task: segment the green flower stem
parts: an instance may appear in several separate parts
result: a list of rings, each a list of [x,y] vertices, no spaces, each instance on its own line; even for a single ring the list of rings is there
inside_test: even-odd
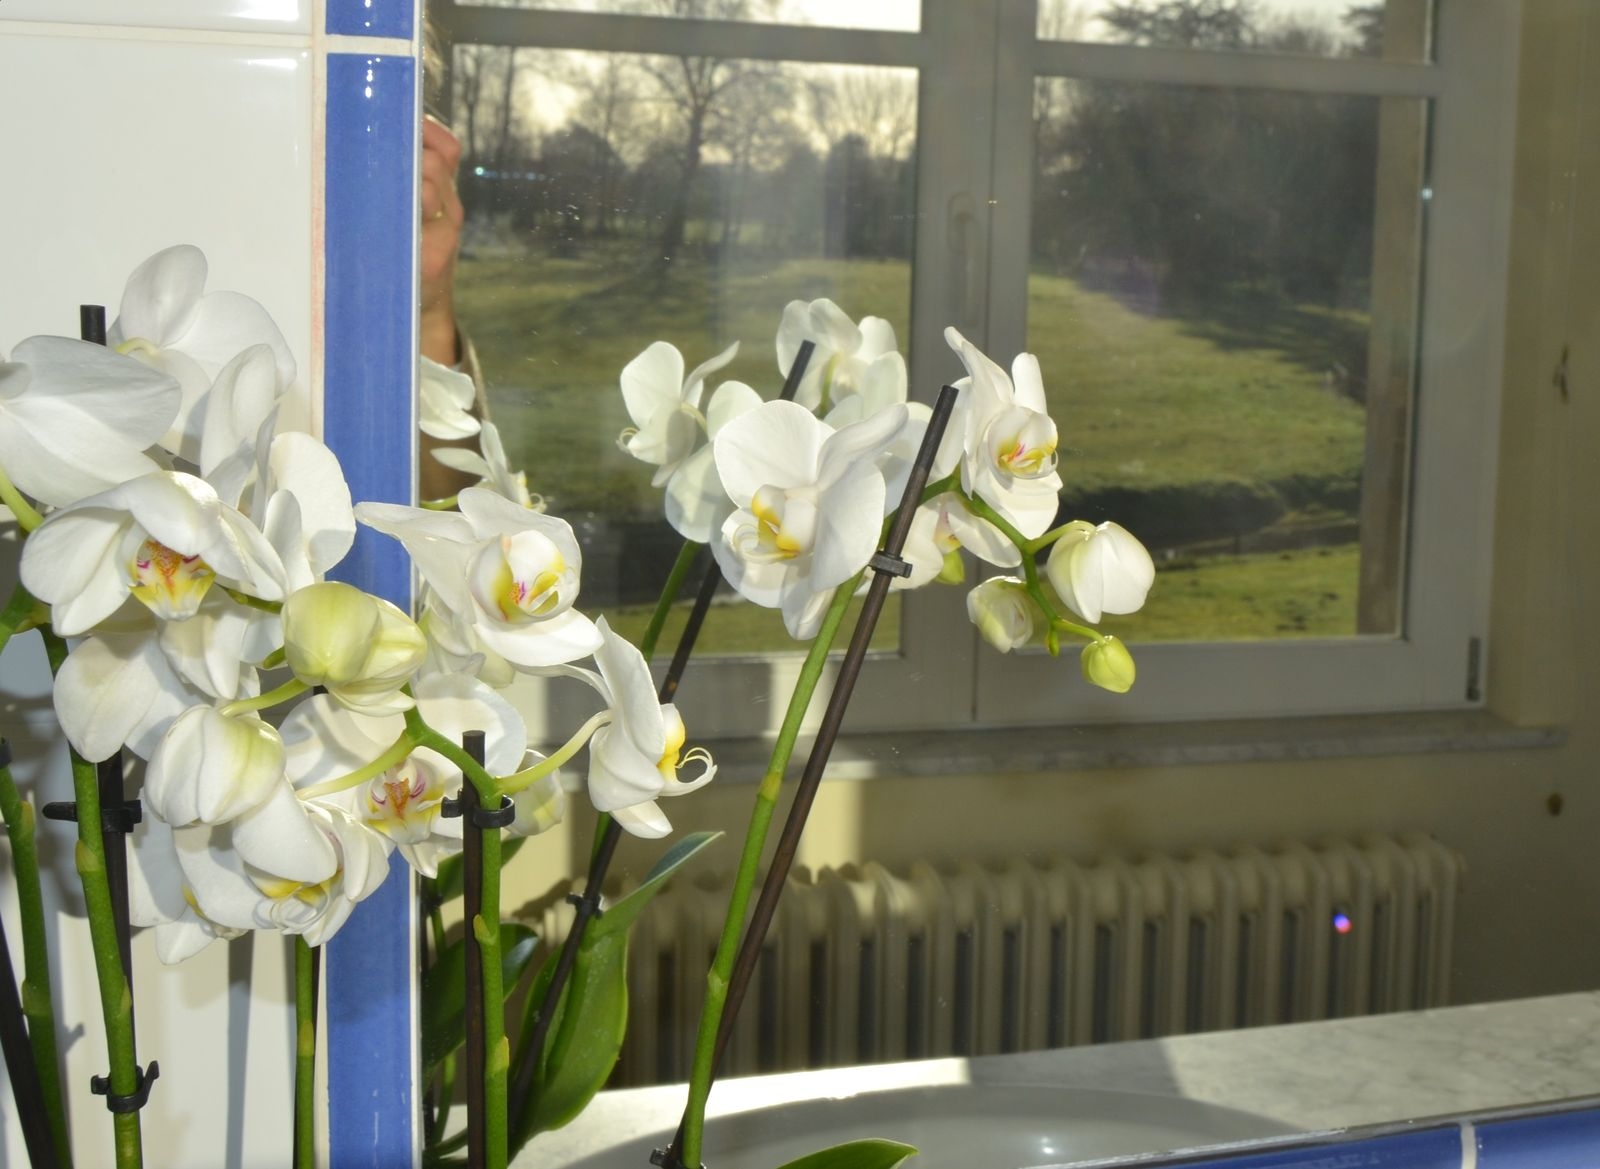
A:
[[[22,930],[24,970],[21,992],[23,1011],[27,1019],[29,1040],[59,1165],[66,1169],[72,1164],[60,1079],[60,1067],[56,1043],[55,1018],[35,834],[35,815],[32,806],[22,799],[8,767],[0,767],[0,815],[4,820],[10,840]]]
[[[468,824],[465,831],[482,831],[482,890],[479,914],[470,925],[474,932],[481,956],[483,1026],[486,1067],[484,1077],[485,1123],[485,1169],[505,1169],[508,1163],[509,1119],[508,1113],[509,1041],[505,1031],[504,991],[500,939],[500,914],[502,841],[500,829],[479,830]]]
[[[554,753],[533,766],[504,778],[496,784],[497,795],[513,795],[527,788],[540,779],[556,771],[583,749],[595,732],[612,721],[612,712],[608,710],[596,713],[565,743]]]
[[[27,502],[1,467],[0,470],[0,499],[12,512],[23,532],[31,532],[43,522],[40,513]]]
[[[220,712],[224,717],[233,717],[269,708],[297,697],[311,688],[308,684],[295,677],[291,677],[278,687],[255,698],[236,700],[221,707]]]
[[[409,728],[401,733],[383,753],[366,765],[342,776],[336,777],[297,791],[297,796],[302,800],[309,800],[344,791],[367,782],[405,761],[419,744]]]
[[[673,603],[681,591],[696,558],[703,545],[686,539],[663,586],[649,623],[640,642],[640,651],[648,662],[653,656]]]
[[[284,648],[280,647],[267,655],[260,663],[260,668],[269,670],[283,666],[286,662],[286,653]]]
[[[797,740],[802,721],[826,666],[827,657],[860,579],[860,574],[838,587],[804,661],[756,799],[713,964],[707,976],[707,987],[698,1031],[688,1098],[678,1140],[678,1161],[689,1166],[699,1165],[706,1106],[714,1073],[714,1054],[729,982],[739,946],[742,929],[782,782]]]
[[[453,1052],[443,1059],[441,1063],[439,1095],[434,1128],[436,1134],[443,1135],[452,1106],[456,1075],[456,1058]],[[441,906],[434,902],[428,912],[428,922],[435,960],[445,947],[447,938]]]
[[[316,972],[313,951],[302,937],[294,938],[296,1048],[294,1124],[294,1169],[314,1169],[316,1152],[314,1129],[314,1082],[317,1039],[317,1001]]]
[[[480,952],[484,1039],[485,1151],[484,1169],[504,1169],[508,1161],[508,1117],[507,1100],[509,1049],[504,1022],[504,997],[500,939],[501,836],[499,830],[480,830],[467,823],[463,831],[482,831],[480,912],[467,925],[474,933]],[[480,804],[491,809],[499,805],[501,793],[494,777],[458,744],[430,728],[415,708],[405,713],[407,731],[417,746],[436,751],[460,768],[477,793]]]
[[[414,707],[405,713],[406,735],[415,747],[425,747],[442,755],[462,770],[465,777],[472,783],[485,807],[491,809],[498,806],[500,793],[497,780],[457,743],[436,731],[425,722]]]
[[[282,611],[282,602],[265,600],[254,596],[241,590],[226,586],[220,586],[227,595],[239,604],[265,612],[275,614]]]
[[[1073,527],[1074,521],[1051,529],[1040,536],[1026,542],[1023,548],[1024,554],[1035,554],[1052,544]]]
[[[1094,629],[1071,621],[1064,617],[1046,595],[1040,581],[1034,555],[1038,549],[995,509],[980,498],[963,495],[961,500],[970,512],[993,525],[1018,547],[1028,592],[1047,618],[1053,631],[1073,633],[1090,641],[1098,641],[1101,635]]]
[[[434,500],[424,500],[419,504],[424,510],[445,511],[456,509],[458,498],[455,494],[447,497]]]
[[[102,818],[96,768],[73,751],[71,757],[77,812],[78,835],[76,865],[83,888],[105,1027],[109,1063],[110,1092],[117,1095],[131,1095],[137,1090],[138,1070],[134,1039],[132,994],[122,964],[114,909],[107,874],[107,859],[101,831]],[[136,1112],[112,1114],[116,1169],[142,1169],[140,1113]],[[67,656],[66,643],[52,632],[41,629],[53,675],[58,673]]]
[[[16,584],[3,610],[0,610],[0,651],[4,650],[12,635],[37,626],[48,620],[48,609],[20,584]]]

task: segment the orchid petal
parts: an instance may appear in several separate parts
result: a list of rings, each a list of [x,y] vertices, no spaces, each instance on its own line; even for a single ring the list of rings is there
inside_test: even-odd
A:
[[[731,500],[741,506],[747,505],[761,487],[770,485],[785,489],[813,482],[822,446],[834,431],[795,402],[770,401],[726,423],[713,443],[717,469]]]
[[[125,286],[118,316],[108,332],[108,341],[114,347],[129,339],[142,338],[160,347],[185,333],[194,323],[207,275],[207,261],[200,249],[191,245],[178,245],[160,251],[143,262],[132,272]]]
[[[338,869],[338,857],[330,841],[313,821],[287,782],[276,785],[266,800],[255,808],[232,822],[231,844],[242,860],[256,868],[279,877],[309,884],[318,884],[334,876]]]

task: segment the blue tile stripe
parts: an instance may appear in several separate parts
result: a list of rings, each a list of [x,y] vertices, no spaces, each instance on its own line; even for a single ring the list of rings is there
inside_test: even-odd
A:
[[[1600,1110],[1587,1110],[1523,1117],[1478,1125],[1476,1136],[1478,1169],[1593,1169],[1600,1164]]]
[[[1454,1125],[1361,1139],[1343,1140],[1262,1152],[1208,1157],[1182,1161],[1181,1165],[1214,1169],[1462,1169],[1461,1129]]]
[[[333,35],[367,36],[412,39],[415,23],[415,0],[327,0],[326,19],[326,32]]]
[[[343,463],[355,500],[411,503],[415,482],[413,374],[417,351],[413,265],[415,157],[418,120],[414,59],[342,53],[327,58],[325,241],[324,436]],[[381,890],[361,905],[325,950],[330,1162],[333,1169],[404,1169],[416,1158],[415,926],[409,869],[396,862]],[[399,544],[363,529],[337,575],[409,609],[411,573]]]

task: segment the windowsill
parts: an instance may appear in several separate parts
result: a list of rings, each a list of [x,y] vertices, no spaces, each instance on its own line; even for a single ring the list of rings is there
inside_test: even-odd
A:
[[[1017,728],[843,735],[835,748],[826,774],[829,779],[858,780],[882,775],[919,776],[1173,766],[1547,748],[1563,746],[1568,735],[1564,727],[1519,727],[1483,710],[1143,724],[1124,724],[1055,728]],[[719,769],[719,780],[754,783],[763,774],[770,754],[771,739],[733,739],[711,744]],[[801,737],[790,770],[801,768],[811,748],[811,738]]]

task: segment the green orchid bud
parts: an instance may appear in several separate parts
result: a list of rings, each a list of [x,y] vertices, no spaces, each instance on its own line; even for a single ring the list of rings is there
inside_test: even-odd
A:
[[[969,593],[967,599],[968,616],[989,644],[1004,654],[1025,645],[1035,637],[1037,611],[1022,582],[1013,577],[995,577],[983,582]]]
[[[283,603],[282,616],[285,660],[297,678],[309,685],[322,685],[333,699],[346,707],[370,713],[399,713],[414,703],[399,692],[421,665],[426,653],[426,639],[416,624],[395,605],[340,582],[322,582],[296,591]]]
[[[963,583],[966,577],[965,562],[961,548],[957,545],[945,553],[940,570],[936,578],[939,583],[954,585]]]
[[[1085,646],[1081,655],[1081,667],[1084,678],[1093,684],[1114,693],[1125,693],[1133,686],[1136,674],[1135,662],[1126,645],[1113,635],[1105,635]]]

